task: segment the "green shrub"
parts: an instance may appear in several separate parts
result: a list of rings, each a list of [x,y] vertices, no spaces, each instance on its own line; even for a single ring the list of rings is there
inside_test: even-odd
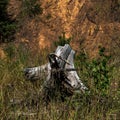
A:
[[[1,19],[4,20],[7,18],[6,13],[6,11],[9,0],[0,0],[0,21]]]
[[[88,57],[87,52],[86,54],[83,50],[76,58],[75,64],[79,70],[78,72],[81,78],[81,79],[88,88],[89,91],[86,91],[85,94],[76,94],[74,99],[76,100],[74,104],[74,105],[78,107],[76,116],[77,118],[82,116],[83,118],[81,119],[101,119],[106,118],[106,117],[110,110],[117,109],[119,108],[113,105],[118,101],[112,98],[114,98],[110,92],[111,88],[111,84],[110,84],[112,76],[113,75],[111,69],[112,71],[112,67],[109,66],[110,55],[106,55],[105,52],[105,48],[101,47],[99,49],[99,55],[97,58],[91,59]],[[117,104],[118,106],[118,103]],[[84,109],[81,109],[82,108]]]
[[[83,53],[82,53],[77,57],[77,61],[81,62],[80,63],[76,65],[80,66],[81,72],[85,75],[82,75],[87,77],[84,79],[88,79],[93,85],[92,84],[92,89],[95,95],[96,94],[103,95],[107,95],[109,90],[110,84],[110,80],[111,76],[110,75],[112,69],[113,68],[108,66],[109,59],[110,61],[110,57],[109,55],[105,55],[105,48],[100,48],[99,51],[99,57],[95,59],[90,60],[92,61],[88,60],[88,59],[87,55]]]
[[[7,11],[6,11],[9,0],[3,0],[5,1],[0,0],[0,42],[8,42],[12,40],[13,40],[13,38],[16,28],[16,24],[14,20],[11,20],[7,13]]]
[[[23,0],[23,12],[24,14],[29,16],[30,17],[34,17],[39,14],[42,14],[43,12],[43,10],[40,3],[38,3],[38,0]]]
[[[60,46],[64,46],[66,44],[70,44],[70,43],[72,39],[70,36],[70,38],[66,38],[65,36],[65,32],[63,32],[61,36],[57,37],[59,38],[58,41],[56,41],[54,42],[55,46],[62,45]]]
[[[89,67],[89,71],[90,69],[91,71],[90,75],[92,75],[91,77],[93,78],[95,86],[95,92],[101,94],[101,95],[105,95],[108,94],[108,90],[110,86],[110,78],[111,78],[110,74],[112,67],[109,67],[108,64],[107,64],[110,58],[111,57],[104,54],[105,48],[100,48],[99,52],[100,58],[96,59],[94,59]]]

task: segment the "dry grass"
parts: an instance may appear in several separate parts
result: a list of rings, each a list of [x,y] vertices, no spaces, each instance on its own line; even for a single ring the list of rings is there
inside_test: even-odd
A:
[[[111,91],[107,97],[103,97],[92,94],[84,93],[86,94],[80,94],[76,93],[73,97],[66,98],[65,102],[61,102],[60,100],[54,101],[54,100],[47,106],[44,105],[42,100],[41,91],[43,80],[40,80],[33,83],[30,82],[25,80],[23,74],[22,70],[27,66],[30,66],[39,65],[43,64],[43,60],[46,61],[47,52],[45,51],[39,55],[36,55],[36,58],[31,55],[27,49],[25,51],[24,49],[20,47],[16,49],[14,45],[10,45],[6,50],[7,55],[7,59],[0,60],[0,119],[3,120],[24,120],[28,119],[29,120],[115,120],[120,118],[119,114],[120,112],[120,95],[119,86],[118,84],[120,80],[119,81],[119,76],[120,68],[116,68],[114,71],[113,77],[114,79],[112,84],[113,86],[110,91]],[[89,86],[89,81],[88,84]]]

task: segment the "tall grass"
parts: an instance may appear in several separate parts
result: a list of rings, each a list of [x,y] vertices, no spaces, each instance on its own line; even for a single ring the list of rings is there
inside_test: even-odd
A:
[[[77,65],[75,66],[80,68],[79,74],[84,83],[88,86],[90,92],[82,93],[75,93],[72,97],[66,98],[65,102],[61,102],[60,100],[55,101],[51,101],[49,105],[47,106],[44,105],[42,99],[41,88],[44,80],[39,80],[35,82],[26,81],[24,78],[23,72],[23,68],[30,66],[36,66],[40,65],[44,63],[43,61],[46,61],[46,57],[48,53],[48,51],[44,51],[40,53],[34,57],[31,53],[30,55],[30,50],[21,45],[20,46],[16,48],[14,44],[11,43],[5,49],[7,57],[5,59],[1,59],[0,62],[0,119],[3,120],[27,120],[25,119],[32,120],[110,120],[114,120],[120,117],[118,113],[120,112],[120,89],[118,85],[119,81],[119,74],[120,68],[114,69],[111,74],[111,83],[109,86],[109,92],[105,95],[103,95],[91,90],[96,89],[92,84],[92,80],[95,78],[88,75],[86,75],[86,73],[88,69],[85,68],[85,59],[90,60],[86,58],[83,57],[87,57],[83,55],[81,59],[80,56],[75,59],[76,64]],[[42,56],[42,60],[38,59]]]

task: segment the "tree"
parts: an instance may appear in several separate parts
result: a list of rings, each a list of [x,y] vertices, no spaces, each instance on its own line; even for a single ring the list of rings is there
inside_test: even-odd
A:
[[[9,0],[0,0],[0,42],[8,42],[12,40],[13,40],[13,33],[15,33],[16,26],[15,21],[16,20],[11,20],[8,14],[7,13],[7,6],[9,2]]]

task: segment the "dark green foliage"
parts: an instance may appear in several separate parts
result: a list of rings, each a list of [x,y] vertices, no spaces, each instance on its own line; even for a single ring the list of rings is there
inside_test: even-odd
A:
[[[6,22],[0,21],[0,27],[1,25],[0,31],[0,35],[1,39],[0,37],[0,42],[9,42],[13,40],[15,38],[13,36],[15,32],[16,26],[17,25],[13,22],[8,21],[4,21]]]
[[[43,10],[40,3],[38,3],[38,0],[23,0],[23,14],[28,15],[30,17],[34,17],[39,14],[42,14],[43,12]]]
[[[87,54],[81,53],[77,58],[77,60],[80,60],[80,63],[77,65],[80,65],[81,70],[86,77],[85,79],[86,79],[90,80],[93,85],[92,84],[92,89],[95,95],[96,94],[103,95],[107,95],[109,90],[110,84],[110,77],[111,79],[110,73],[112,69],[113,68],[108,66],[108,62],[110,58],[110,56],[104,54],[105,48],[101,48],[100,46],[99,51],[99,57],[90,61],[89,61],[87,56],[85,55]]]
[[[10,19],[7,13],[7,11],[6,11],[9,0],[0,0],[0,42],[8,42],[12,40],[13,40],[13,36],[15,32],[16,26],[15,21]]]
[[[116,109],[118,109],[118,107],[114,105],[116,104],[118,105],[117,99],[113,99],[115,98],[115,96],[111,94],[111,81],[113,70],[109,63],[111,56],[105,54],[105,48],[101,47],[99,49],[99,54],[98,58],[95,58],[91,60],[83,50],[76,58],[76,66],[79,67],[79,71],[78,71],[81,77],[81,80],[85,83],[89,90],[88,92],[87,90],[85,94],[81,94],[75,95],[76,104],[75,102],[74,106],[75,104],[78,108],[77,115],[78,116],[81,118],[82,107],[88,111],[85,111],[85,116],[83,115],[82,114],[83,118],[81,119],[85,119],[86,114],[88,114],[92,111],[96,112],[95,113],[91,119],[100,119],[101,116],[97,116],[97,113],[102,115],[103,118],[106,117],[106,113],[111,110]],[[117,98],[119,97],[117,96],[116,96]]]
[[[90,76],[93,78],[95,87],[95,92],[100,94],[105,95],[108,93],[108,89],[110,86],[110,74],[109,74],[111,71],[111,66],[110,68],[107,64],[110,58],[111,57],[104,54],[105,48],[100,48],[99,52],[100,58],[92,60],[91,64],[88,66]]]
[[[70,43],[72,39],[70,36],[70,38],[66,38],[65,36],[65,32],[64,31],[60,37],[59,35],[59,40],[58,41],[54,41],[56,42],[54,43],[56,47],[59,45],[64,46],[66,44],[70,44]]]
[[[0,0],[0,20],[5,20],[6,18],[6,10],[8,2],[8,0]]]

